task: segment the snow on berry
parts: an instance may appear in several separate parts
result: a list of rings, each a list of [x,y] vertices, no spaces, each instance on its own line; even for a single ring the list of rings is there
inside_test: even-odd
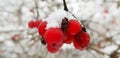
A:
[[[42,20],[30,21],[29,26],[31,28],[37,27],[38,29],[39,34],[43,37],[43,40],[41,40],[41,43],[45,45],[47,45],[47,47],[48,51],[52,53],[57,53],[55,52],[59,51],[63,44],[63,43],[70,44],[73,42],[75,48],[81,50],[85,48],[89,43],[90,39],[90,37],[85,31],[82,27],[80,21],[79,23],[78,19],[75,19],[73,15],[69,12],[62,10],[58,10],[54,12],[50,15],[44,20]]]
[[[47,17],[45,21],[48,23],[46,29],[52,28],[61,27],[62,19],[66,18],[65,17],[69,19],[70,21],[70,19],[74,19],[74,18],[69,12],[62,10],[58,10],[54,12],[50,15],[49,15],[48,19]]]

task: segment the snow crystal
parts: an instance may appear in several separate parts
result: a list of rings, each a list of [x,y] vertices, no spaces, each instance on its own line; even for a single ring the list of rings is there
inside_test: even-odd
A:
[[[64,50],[71,49],[75,49],[73,45],[73,43],[71,44],[65,44],[60,48]]]
[[[11,41],[8,40],[3,43],[7,46],[14,46],[14,43]]]
[[[117,35],[113,37],[113,40],[118,44],[120,44],[120,38],[119,40],[120,36],[120,35]]]
[[[6,40],[4,39],[5,37],[4,36],[0,36],[0,42]]]
[[[52,13],[52,14],[48,16],[48,19],[47,17],[45,21],[47,22],[47,26],[46,29],[53,28],[51,27],[55,28],[59,28],[61,25],[62,19],[66,18],[65,17],[69,19],[67,20],[74,19],[74,17],[72,16],[73,15],[68,12],[63,10],[58,10]]]

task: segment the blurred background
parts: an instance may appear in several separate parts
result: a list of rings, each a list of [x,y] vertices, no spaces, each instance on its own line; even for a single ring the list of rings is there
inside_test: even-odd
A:
[[[60,51],[54,54],[49,53],[46,48],[46,46],[42,45],[40,41],[40,36],[37,31],[37,29],[32,29],[28,28],[28,22],[32,20],[35,20],[37,16],[40,19],[44,19],[48,17],[50,13],[51,13],[59,9],[63,9],[63,1],[61,0],[0,0],[1,4],[0,2],[0,58],[120,58],[120,0],[66,0],[68,7],[69,11],[71,11],[85,26],[87,30],[91,37],[90,45],[85,49],[86,50],[80,51],[75,49],[72,44],[64,44],[60,50]],[[39,17],[38,15],[39,13]]]

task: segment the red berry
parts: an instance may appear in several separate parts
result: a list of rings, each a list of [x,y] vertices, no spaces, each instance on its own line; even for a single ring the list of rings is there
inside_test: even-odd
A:
[[[19,40],[20,39],[20,35],[18,34],[14,34],[16,35],[13,35],[12,39],[15,40]]]
[[[67,38],[67,33],[66,32],[62,32],[64,33],[64,37],[63,41],[65,41],[68,37]]]
[[[47,23],[48,22],[41,22],[41,24],[39,24],[38,29],[39,34],[43,36],[46,31],[46,28],[45,30]]]
[[[47,46],[47,50],[52,53],[56,53],[56,52],[60,50],[58,48],[54,48],[48,45]]]
[[[28,10],[32,13],[34,13],[34,9],[32,9]]]
[[[64,42],[64,43],[69,44],[71,44],[74,40],[75,39],[74,35],[68,35],[67,33],[67,38]]]
[[[58,52],[61,47],[63,44],[63,42],[58,42],[60,43],[48,44],[47,47],[48,51],[52,53],[54,53]]]
[[[39,25],[42,21],[43,20],[36,20],[35,23],[35,27],[38,27]]]
[[[80,24],[77,20],[73,20],[73,19],[69,21],[69,25],[67,30],[68,34],[73,35],[75,35],[79,33],[82,29],[81,25]]]
[[[31,28],[35,28],[35,22],[34,21],[30,21],[28,24],[28,27]]]
[[[50,44],[53,43],[58,43],[63,41],[64,37],[64,35],[61,29],[59,28],[51,28],[47,30],[44,35],[44,40],[45,38],[46,43]]]
[[[76,35],[76,37],[74,41],[74,47],[77,49],[82,50],[87,47],[90,41],[90,37],[88,33],[84,32],[79,33],[81,34]]]
[[[81,44],[76,41],[73,42],[75,48],[79,50],[83,50],[85,48],[81,46]]]
[[[104,10],[103,13],[108,14],[109,12],[109,10]]]

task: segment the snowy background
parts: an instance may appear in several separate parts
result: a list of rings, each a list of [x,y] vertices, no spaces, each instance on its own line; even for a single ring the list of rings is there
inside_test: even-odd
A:
[[[35,20],[38,14],[37,15],[37,10],[40,10],[39,11],[39,17],[37,18],[44,20],[52,13],[60,9],[63,9],[63,4],[62,0],[0,0],[1,4],[0,2],[0,58],[89,58],[120,58],[120,0],[66,0],[69,10],[70,11],[76,16],[79,21],[84,24],[87,29],[87,30],[91,37],[91,41],[89,46],[85,50],[81,51],[75,49],[72,44],[64,44],[63,46],[58,53],[53,54],[49,53],[46,49],[46,46],[42,45],[40,41],[40,37],[37,31],[37,29],[29,29],[28,26],[27,27],[29,21],[34,20]],[[37,8],[36,6],[38,6],[38,9]]]

